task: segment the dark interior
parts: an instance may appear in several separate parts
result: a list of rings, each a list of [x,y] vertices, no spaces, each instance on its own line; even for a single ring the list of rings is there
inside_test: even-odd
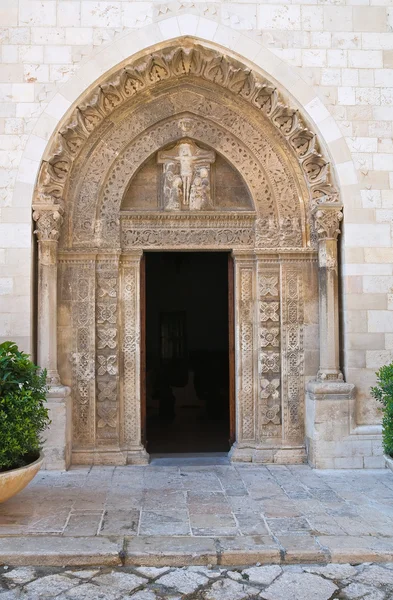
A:
[[[147,450],[154,454],[177,453],[224,452],[229,451],[229,347],[228,324],[228,253],[176,252],[154,252],[145,254],[146,266],[146,430]]]

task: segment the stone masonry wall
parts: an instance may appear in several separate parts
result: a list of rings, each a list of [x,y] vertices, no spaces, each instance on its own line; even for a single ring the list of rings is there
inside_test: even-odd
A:
[[[379,421],[378,412],[368,393],[376,368],[393,359],[393,254],[392,237],[393,199],[393,7],[390,0],[305,0],[301,2],[225,2],[173,1],[169,2],[70,0],[11,0],[0,3],[0,340],[12,338],[28,351],[32,350],[32,260],[31,193],[36,175],[35,168],[55,127],[70,103],[55,94],[70,82],[81,93],[84,88],[83,76],[78,81],[78,71],[90,60],[92,65],[114,67],[113,52],[127,33],[137,29],[147,47],[154,43],[147,26],[157,22],[157,28],[166,39],[181,35],[182,23],[192,23],[197,36],[235,49],[240,32],[252,44],[262,44],[276,59],[276,74],[280,73],[280,65],[288,65],[319,98],[326,109],[327,123],[322,138],[333,142],[343,136],[347,145],[339,169],[340,182],[345,183],[344,233],[342,237],[343,363],[346,379],[357,386],[357,424],[373,424]],[[284,90],[287,86],[286,76],[276,77]]]

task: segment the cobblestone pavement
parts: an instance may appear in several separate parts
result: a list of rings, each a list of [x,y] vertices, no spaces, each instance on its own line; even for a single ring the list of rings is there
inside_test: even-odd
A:
[[[328,471],[315,471],[304,465],[290,466],[259,466],[239,464],[233,465],[167,467],[163,466],[74,468],[66,473],[42,471],[30,485],[16,497],[0,505],[0,552],[0,564],[16,539],[27,541],[34,550],[34,536],[44,544],[46,537],[61,548],[77,538],[92,539],[103,545],[111,543],[116,539],[120,549],[127,543],[131,553],[138,554],[135,544],[145,544],[152,556],[157,549],[164,560],[167,547],[165,540],[160,549],[152,537],[167,539],[171,535],[174,543],[193,545],[194,553],[206,549],[207,562],[236,565],[254,562],[311,562],[382,561],[393,560],[393,474],[390,470]],[[249,560],[232,559],[237,547],[247,549]],[[257,546],[271,552],[263,558],[251,553]],[[64,563],[38,562],[38,564],[70,564],[69,560]],[[211,543],[214,561],[211,557],[207,543]],[[225,551],[233,554],[225,563]],[[125,564],[140,564],[136,559]]]
[[[56,598],[60,600],[155,600],[163,599],[174,600],[252,600],[256,599],[275,600],[323,600],[338,599],[391,600],[393,596],[393,564],[377,564],[367,563],[354,566],[347,564],[282,566],[277,565],[255,566],[243,569],[225,569],[218,567],[205,567],[163,568],[145,567],[134,568],[126,567],[113,569],[100,567],[87,569],[22,567],[12,568],[0,567],[0,600],[35,600]]]

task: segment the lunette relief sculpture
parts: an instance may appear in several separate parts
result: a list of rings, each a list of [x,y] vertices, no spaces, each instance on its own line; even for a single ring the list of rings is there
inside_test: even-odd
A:
[[[212,208],[210,173],[210,166],[215,160],[215,153],[201,148],[191,140],[182,140],[171,150],[159,151],[157,159],[158,163],[163,165],[163,209],[168,210],[204,210]]]

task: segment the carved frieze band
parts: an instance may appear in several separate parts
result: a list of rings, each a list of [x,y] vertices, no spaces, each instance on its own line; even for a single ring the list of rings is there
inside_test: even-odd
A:
[[[48,194],[58,198],[62,197],[72,164],[86,141],[106,117],[137,94],[163,81],[191,77],[204,79],[226,89],[245,100],[258,109],[263,112],[293,151],[308,183],[313,200],[317,203],[325,201],[337,201],[338,194],[331,180],[328,161],[324,158],[318,145],[316,136],[306,125],[296,109],[290,107],[279,94],[277,89],[260,75],[255,73],[238,61],[211,49],[196,45],[184,46],[176,45],[139,59],[134,63],[124,67],[98,86],[85,101],[78,106],[60,132],[56,136],[52,153],[47,162],[43,162],[39,178],[38,194]]]
[[[304,354],[303,331],[304,312],[303,305],[303,280],[301,267],[282,265],[282,329],[281,336],[282,358],[282,384],[284,440],[301,443],[304,441]]]
[[[109,257],[97,260],[96,269],[96,347],[97,425],[96,434],[98,443],[107,445],[119,442],[119,342],[118,303],[118,257]]]
[[[121,267],[121,291],[122,313],[123,317],[122,328],[123,380],[122,387],[124,411],[121,426],[121,439],[125,445],[129,449],[139,446],[141,442],[141,418],[140,371],[140,267],[141,253],[134,256],[123,257]]]
[[[254,287],[255,277],[255,262],[251,260],[243,261],[235,258],[236,270],[236,283],[240,301],[237,307],[238,321],[237,327],[238,333],[239,363],[237,373],[238,380],[237,385],[238,400],[237,405],[239,412],[238,422],[240,426],[238,442],[255,441],[256,434],[254,368],[254,335],[255,319],[254,315],[255,299]]]
[[[175,248],[186,247],[200,247],[253,248],[255,236],[254,231],[255,215],[246,217],[236,216],[231,218],[223,216],[219,217],[210,214],[196,218],[185,218],[163,217],[159,216],[155,219],[150,215],[141,219],[132,218],[128,219],[122,219],[122,245],[123,249],[144,248],[154,248],[171,247]]]
[[[271,267],[258,260],[258,324],[259,328],[258,337],[258,377],[259,381],[258,392],[258,429],[259,439],[270,437],[281,437],[281,365],[280,342],[280,266]]]

